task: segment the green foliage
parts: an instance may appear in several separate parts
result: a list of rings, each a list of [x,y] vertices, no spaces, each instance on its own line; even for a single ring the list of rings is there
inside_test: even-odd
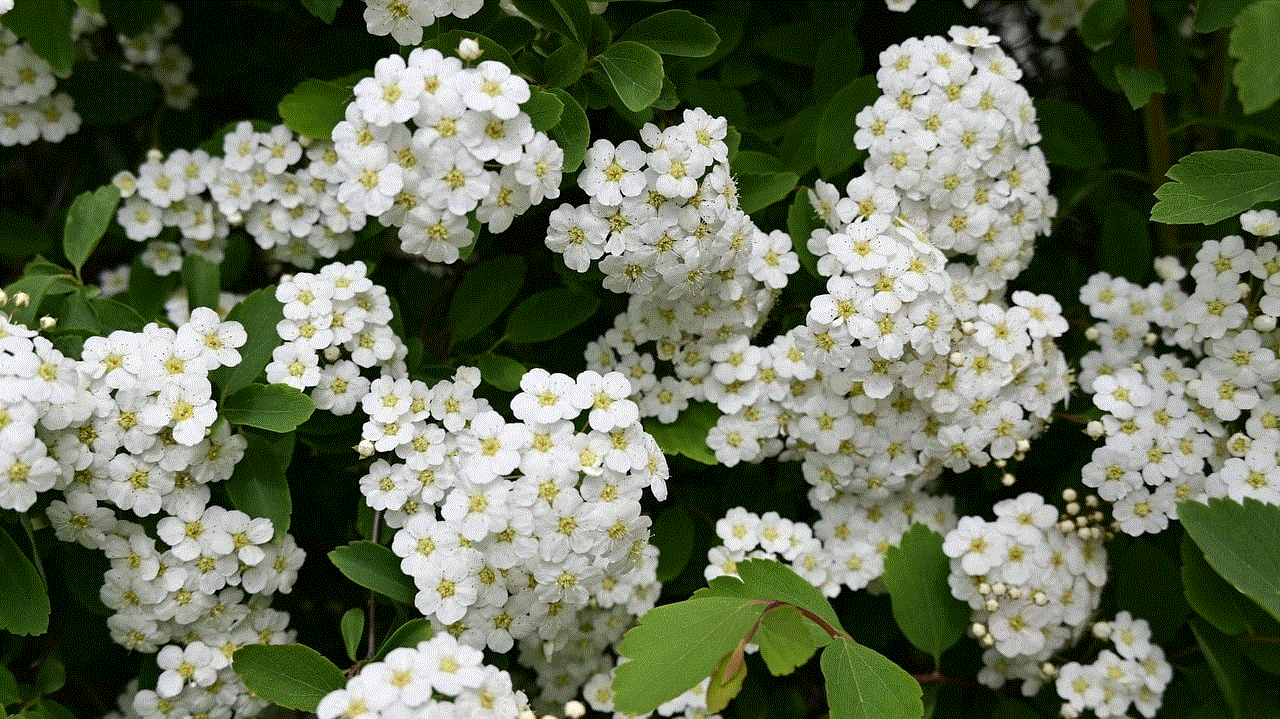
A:
[[[1280,96],[1280,64],[1276,61],[1275,46],[1276,37],[1280,37],[1280,0],[1260,0],[1247,6],[1236,15],[1230,37],[1229,54],[1237,60],[1233,72],[1233,78],[1237,87],[1240,101],[1246,114],[1256,113],[1270,107]]]
[[[302,4],[311,14],[327,23],[332,23],[334,20],[343,0],[301,0]]]
[[[1221,633],[1228,635],[1236,635],[1247,631],[1247,610],[1254,606],[1250,601],[1213,570],[1189,536],[1184,536],[1180,551],[1182,561],[1181,580],[1187,602],[1197,613]]]
[[[99,0],[101,11],[110,25],[122,34],[132,37],[154,25],[163,10],[164,4],[163,0]]]
[[[260,697],[285,708],[313,713],[320,700],[328,693],[344,686],[347,681],[341,670],[313,649],[299,644],[281,645],[248,645],[235,651],[232,664],[234,670],[247,687]]]
[[[890,547],[885,557],[885,568],[882,580],[890,593],[894,617],[899,627],[915,647],[934,657],[935,661],[963,635],[969,616],[969,607],[952,597],[947,578],[950,572],[950,561],[942,551],[943,537],[922,524],[916,524],[902,536],[899,546]]]
[[[421,618],[415,618],[402,624],[386,639],[374,657],[374,661],[381,660],[390,650],[401,647],[416,647],[420,642],[431,638],[435,634],[431,624],[428,620]]]
[[[516,0],[512,2],[519,11],[539,25],[584,44],[589,36],[591,23],[590,12],[585,0]]]
[[[253,517],[264,517],[271,520],[276,536],[281,537],[289,529],[292,513],[292,500],[285,472],[290,460],[290,456],[281,457],[270,441],[258,433],[247,432],[243,434],[247,444],[244,456],[236,466],[231,477],[222,484],[235,508]]]
[[[1225,499],[1211,499],[1207,505],[1187,501],[1178,504],[1179,516],[1187,533],[1201,550],[1210,566],[1236,589],[1256,602],[1274,618],[1280,619],[1280,507],[1248,499],[1242,504]]]
[[[1196,4],[1194,20],[1194,30],[1199,33],[1208,33],[1230,27],[1234,24],[1236,17],[1242,9],[1251,4],[1255,0],[1199,0]]]
[[[1049,163],[1066,167],[1089,169],[1101,167],[1107,160],[1106,148],[1102,141],[1097,124],[1083,108],[1072,102],[1050,98],[1036,98],[1034,104],[1043,139],[1039,145]]]
[[[328,552],[329,559],[345,576],[357,584],[402,604],[413,604],[417,590],[412,580],[400,568],[400,559],[389,549],[369,541],[356,541]]]
[[[529,100],[520,109],[529,115],[534,129],[540,131],[548,131],[559,123],[564,107],[564,102],[554,93],[542,90],[533,89]]]
[[[1235,719],[1242,719],[1243,659],[1239,649],[1226,637],[1201,620],[1193,617],[1189,623],[1192,632],[1209,667],[1217,687]]]
[[[799,178],[794,172],[770,172],[772,173],[749,174],[745,173],[737,176],[740,207],[744,212],[753,213],[785,199],[795,187]]]
[[[507,392],[518,392],[520,380],[527,369],[519,362],[511,358],[495,354],[491,352],[487,352],[476,358],[476,366],[480,369],[483,380],[494,387]]]
[[[790,607],[781,607],[768,612],[763,618],[755,638],[760,648],[760,655],[770,673],[776,676],[787,675],[808,662],[819,648],[828,642],[815,638],[815,632],[809,628],[813,625],[798,610]]]
[[[571,288],[558,287],[543,291],[526,298],[512,310],[507,322],[504,337],[509,341],[517,344],[542,342],[556,338],[589,319],[599,307],[600,301],[595,297]]]
[[[282,121],[288,128],[301,135],[315,139],[329,139],[334,127],[343,120],[346,106],[353,99],[350,89],[336,83],[313,79],[309,79],[302,82],[279,102],[278,111]]]
[[[357,660],[361,641],[365,625],[365,615],[363,610],[357,607],[349,609],[344,613],[340,621],[340,631],[348,658],[353,661]]]
[[[1259,203],[1280,199],[1280,157],[1259,150],[1238,149],[1195,152],[1184,157],[1167,172],[1173,181],[1160,186],[1154,193],[1158,201],[1152,209],[1152,221],[1174,224],[1213,223],[1249,209]]]
[[[189,308],[207,307],[217,310],[220,291],[220,280],[219,265],[211,262],[198,255],[190,254],[183,258],[181,273],[183,284],[186,288]]]
[[[652,525],[650,533],[650,542],[659,549],[657,576],[659,582],[669,582],[681,574],[690,560],[695,539],[692,517],[682,505],[676,504],[662,510]]]
[[[832,719],[915,719],[923,716],[922,691],[918,682],[897,665],[882,655],[846,637],[841,637],[826,647],[820,657]]]
[[[39,635],[47,631],[51,609],[44,582],[36,567],[4,528],[0,526],[0,629],[17,635]]]
[[[853,137],[856,127],[855,119],[858,112],[875,101],[879,94],[874,76],[866,75],[852,81],[835,93],[822,112],[820,124],[816,137],[815,158],[823,178],[829,178],[851,167],[862,156],[862,152],[853,145]]]
[[[243,325],[247,334],[247,341],[239,350],[241,363],[233,367],[222,367],[210,373],[211,378],[218,386],[224,398],[247,386],[259,377],[270,360],[274,350],[282,341],[276,331],[276,326],[283,318],[283,305],[276,299],[273,286],[252,292],[228,313],[228,321],[237,321]]]
[[[315,404],[307,394],[287,385],[277,383],[272,385],[251,384],[226,397],[220,405],[221,414],[232,424],[249,426],[274,432],[288,432],[295,429],[309,418],[315,409]]]
[[[120,200],[120,191],[113,185],[104,185],[96,190],[84,193],[73,201],[67,215],[63,238],[64,252],[77,273],[105,233]]]
[[[1145,106],[1153,94],[1163,94],[1167,90],[1164,77],[1159,70],[1140,66],[1128,65],[1117,65],[1115,69],[1116,78],[1132,108],[1136,110]]]
[[[11,9],[3,15],[4,26],[20,37],[27,40],[32,51],[45,60],[57,75],[64,76],[71,72],[75,49],[71,37],[71,22],[75,7],[72,0],[15,0]]]
[[[580,103],[564,90],[559,88],[553,88],[549,91],[562,101],[563,108],[559,123],[549,131],[549,136],[561,146],[564,152],[563,168],[566,173],[576,171],[581,165],[590,142],[590,128],[588,119]]]
[[[639,112],[651,106],[660,96],[663,85],[664,70],[661,56],[651,48],[634,41],[622,41],[612,45],[598,56],[596,60],[618,98],[627,109],[633,112]]]
[[[660,12],[643,19],[633,25],[622,34],[621,40],[638,42],[661,54],[686,57],[705,57],[713,53],[720,41],[714,27],[705,20],[684,9],[673,9]]]
[[[690,402],[688,407],[679,414],[675,422],[664,426],[655,419],[647,418],[642,422],[645,428],[654,438],[667,455],[681,455],[706,465],[716,465],[716,458],[705,442],[710,429],[714,426],[720,416],[720,412],[713,404],[705,402]]]
[[[500,255],[486,260],[469,269],[459,284],[452,298],[447,317],[453,343],[465,342],[478,334],[495,321],[519,293],[524,281],[526,267],[523,259],[515,255]]]
[[[127,70],[114,63],[103,60],[82,60],[75,63],[74,72],[60,85],[74,100],[76,111],[86,125],[114,125],[138,119],[154,109],[160,97],[160,90],[156,83]]]

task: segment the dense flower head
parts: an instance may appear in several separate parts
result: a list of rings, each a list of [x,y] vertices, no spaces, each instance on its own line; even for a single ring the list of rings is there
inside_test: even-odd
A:
[[[1093,635],[1108,641],[1112,648],[1102,649],[1092,663],[1069,662],[1059,667],[1054,687],[1062,700],[1061,715],[1067,719],[1073,719],[1085,711],[1091,711],[1099,718],[1127,716],[1131,707],[1149,719],[1155,716],[1162,703],[1164,691],[1173,676],[1173,667],[1165,658],[1162,648],[1153,642],[1151,628],[1146,620],[1133,617],[1128,611],[1120,611],[1111,622],[1098,622],[1093,625]]]
[[[364,19],[369,33],[380,36],[391,35],[399,44],[411,46],[421,44],[424,29],[436,22],[437,18],[453,16],[464,19],[476,13],[483,6],[483,0],[365,0]]]
[[[56,80],[50,65],[31,48],[28,43],[0,24],[0,146],[25,145],[40,139],[50,142],[57,142],[78,130],[81,123],[80,116],[74,111],[72,98],[64,92],[54,92]]]

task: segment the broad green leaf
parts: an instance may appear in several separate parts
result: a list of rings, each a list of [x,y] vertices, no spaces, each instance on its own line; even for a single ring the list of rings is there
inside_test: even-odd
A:
[[[10,670],[2,664],[0,664],[0,708],[9,703],[20,701],[21,699],[17,682]]]
[[[459,284],[452,298],[447,317],[452,343],[456,344],[470,339],[492,324],[518,294],[523,284],[526,268],[524,260],[516,255],[501,255],[486,260],[469,269]]]
[[[278,112],[284,124],[296,133],[313,139],[328,140],[334,127],[344,119],[346,106],[353,99],[351,90],[336,83],[308,78],[296,86],[292,92],[281,99],[278,105]]]
[[[257,644],[240,648],[233,655],[233,669],[248,688],[259,697],[285,708],[313,713],[320,700],[327,694],[345,686],[346,678],[340,669],[313,649],[300,644],[272,645]]]
[[[1277,60],[1276,42],[1280,35],[1280,0],[1262,0],[1251,4],[1236,15],[1230,37],[1229,54],[1237,60],[1233,72],[1233,78],[1238,89],[1238,95],[1245,113],[1250,114],[1264,110],[1280,98],[1280,64]]]
[[[873,75],[864,75],[847,84],[835,94],[823,109],[815,145],[815,157],[822,177],[828,178],[851,167],[863,153],[854,146],[853,137],[857,127],[855,118],[863,108],[875,101],[880,92]]]
[[[1116,65],[1115,70],[1116,78],[1132,108],[1136,110],[1145,106],[1153,94],[1162,94],[1166,92],[1166,85],[1164,77],[1159,70],[1145,67],[1130,65]]]
[[[164,6],[163,0],[100,0],[101,10],[109,25],[118,32],[127,36],[132,37],[154,25],[159,18]]]
[[[217,310],[220,292],[220,285],[219,266],[198,255],[188,254],[183,260],[183,264],[181,272],[182,280],[186,288],[189,308],[205,307]]]
[[[741,690],[743,682],[747,674],[747,666],[740,653],[735,649],[725,655],[715,668],[710,677],[706,694],[707,711],[714,713],[720,713]],[[730,666],[734,667],[731,672]]]
[[[737,176],[740,208],[746,213],[751,214],[783,200],[795,187],[798,181],[798,176],[790,171],[764,174],[741,174]]]
[[[826,683],[826,692],[831,719],[918,719],[923,716],[922,690],[919,683],[900,667],[882,655],[846,637],[842,637],[826,647],[821,656],[821,667]]]
[[[694,521],[685,508],[679,504],[674,504],[662,510],[652,525],[650,532],[650,543],[659,549],[657,573],[658,582],[669,582],[681,574],[687,565],[691,555],[695,538],[694,529]]]
[[[517,392],[520,388],[520,380],[526,371],[525,367],[519,362],[511,358],[495,354],[487,351],[476,359],[476,365],[481,372],[482,379],[489,384],[501,390],[508,392]]]
[[[252,517],[263,517],[271,520],[276,537],[281,537],[290,528],[292,511],[292,499],[286,476],[288,458],[282,459],[268,440],[256,433],[246,431],[243,435],[247,444],[244,455],[235,468],[231,477],[222,484],[235,508]]]
[[[415,647],[421,642],[431,638],[434,634],[434,630],[429,620],[421,618],[416,618],[408,621],[398,627],[383,643],[374,657],[375,662],[385,657],[387,653],[393,649],[401,647]]]
[[[590,140],[590,129],[588,119],[581,105],[565,90],[558,88],[548,90],[558,97],[564,106],[559,123],[548,132],[549,137],[557,142],[564,152],[563,172],[567,173],[575,171],[581,166]]]
[[[763,559],[747,559],[737,563],[740,586],[732,577],[722,578],[719,584],[713,582],[707,589],[699,590],[694,596],[718,596],[731,591],[733,595],[768,601],[781,601],[807,611],[823,620],[833,629],[841,630],[841,625],[838,618],[826,597],[819,590],[788,567],[776,561]]]
[[[1173,181],[1162,185],[1154,191],[1158,200],[1151,212],[1152,221],[1174,224],[1211,224],[1249,209],[1259,203],[1280,199],[1280,156],[1255,150],[1237,149],[1195,152],[1184,157],[1166,173]]]
[[[66,669],[62,662],[56,657],[50,656],[41,666],[36,678],[35,687],[42,694],[51,694],[62,688],[66,682]]]
[[[652,434],[666,455],[682,455],[706,465],[714,465],[718,463],[714,455],[706,444],[706,438],[709,431],[719,418],[720,413],[713,404],[704,402],[691,402],[689,406],[679,414],[675,422],[664,425],[651,418],[645,419],[643,423],[645,430]]]
[[[817,216],[811,205],[807,190],[796,193],[788,211],[787,230],[791,238],[793,250],[797,253],[800,263],[811,276],[816,278],[820,276],[817,270],[817,258],[809,251],[807,243],[814,229],[821,227],[821,221]]]
[[[326,23],[332,23],[340,6],[342,5],[343,0],[301,0],[304,7],[313,15]]]
[[[1153,543],[1142,538],[1126,538],[1125,543],[1117,542],[1109,546],[1114,567],[1143,567],[1141,572],[1116,571],[1112,578],[1115,594],[1116,608],[1130,611],[1134,616],[1147,620],[1154,636],[1154,640],[1163,644],[1172,641],[1185,622],[1189,609],[1183,596],[1178,568],[1171,556]],[[1160,587],[1160,591],[1152,591],[1152,587]]]
[[[530,99],[521,106],[521,110],[528,114],[535,130],[546,132],[559,123],[564,107],[564,103],[558,96],[551,92],[533,88]]]
[[[582,75],[586,68],[587,56],[586,50],[576,42],[567,38],[562,41],[561,46],[549,55],[544,65],[544,77],[549,88],[565,88],[576,82]]]
[[[41,719],[77,719],[76,715],[61,703],[46,697],[41,697],[37,703],[38,711],[29,710],[23,714],[34,719],[38,716]]]
[[[121,67],[120,63],[103,60],[82,60],[77,62],[72,75],[60,84],[60,89],[64,90],[73,98],[75,110],[85,125],[106,125],[117,124],[134,120],[155,109],[160,99],[160,87],[156,82]]]
[[[120,192],[113,184],[107,184],[93,191],[89,191],[77,196],[70,206],[66,219],[63,238],[64,252],[77,273],[104,235],[113,217],[120,200]]]
[[[1236,719],[1243,719],[1241,700],[1243,689],[1243,659],[1240,651],[1230,640],[1198,617],[1192,617],[1188,623],[1214,678],[1219,690]]]
[[[74,47],[71,35],[71,23],[75,6],[72,0],[15,0],[10,10],[3,15],[3,25],[21,38],[26,39],[31,50],[47,62],[57,76],[66,77],[71,71],[74,58]]]
[[[641,43],[661,54],[689,57],[705,57],[715,52],[720,39],[713,26],[705,20],[686,10],[673,9],[660,12],[637,22],[625,31],[619,39]]]
[[[711,674],[723,656],[734,649],[763,611],[767,603],[758,599],[724,596],[707,596],[657,607],[640,618],[638,625],[628,631],[619,645],[619,654],[631,660],[618,666],[613,683],[616,710],[627,713],[644,714],[689,689]]]
[[[147,322],[132,307],[112,299],[100,297],[90,300],[90,304],[99,319],[105,335],[115,330],[141,331]]]
[[[26,274],[6,287],[5,292],[11,299],[20,292],[29,296],[29,303],[24,307],[19,307],[11,300],[7,308],[11,321],[33,328],[38,327],[38,319],[42,314],[41,309],[47,297],[69,294],[80,289],[81,285],[63,269],[59,268],[59,274]],[[28,268],[42,258],[38,258],[28,264]]]
[[[646,46],[634,41],[622,41],[612,45],[599,55],[596,59],[622,104],[631,112],[639,112],[651,106],[661,94],[664,74],[662,58],[658,53]]]
[[[42,635],[47,630],[51,608],[44,583],[32,562],[22,551],[13,539],[4,529],[0,527],[0,630],[20,635]]]
[[[74,333],[82,336],[103,334],[101,324],[87,297],[87,291],[85,287],[80,287],[65,297],[60,309],[52,308],[53,314],[58,317],[56,331]]]
[[[1095,50],[1112,43],[1128,15],[1125,0],[1096,0],[1086,10],[1082,17],[1078,32],[1083,42],[1091,49]]]
[[[771,155],[757,151],[741,151],[735,157],[731,165],[731,171],[737,174],[766,174],[780,172],[784,169],[781,160]]]
[[[233,367],[221,367],[210,374],[211,378],[220,387],[221,396],[225,397],[245,387],[258,378],[271,359],[272,351],[283,342],[276,331],[276,326],[283,318],[283,306],[275,297],[275,287],[267,287],[253,292],[233,308],[228,315],[228,320],[241,322],[247,332],[247,341],[239,350],[242,359],[240,364]]]
[[[1194,28],[1197,33],[1209,33],[1232,26],[1238,13],[1255,0],[1198,0],[1195,6]]]
[[[820,646],[809,627],[812,623],[795,609],[787,607],[778,607],[766,613],[754,638],[755,643],[760,646],[760,655],[772,675],[777,676],[788,675],[800,666],[807,663]]]
[[[1152,269],[1152,249],[1147,216],[1129,204],[1113,200],[1106,205],[1102,218],[1102,229],[1098,250],[1099,267],[1115,276],[1124,277],[1138,284],[1144,284]]]
[[[389,549],[369,541],[357,541],[330,551],[328,555],[333,564],[346,576],[357,584],[403,604],[413,605],[417,590],[413,580],[400,569],[401,560]]]
[[[1187,602],[1197,613],[1222,633],[1231,636],[1244,633],[1248,628],[1246,621],[1246,608],[1253,606],[1250,601],[1214,572],[1189,536],[1184,535],[1180,550],[1182,560],[1181,579]]]
[[[524,15],[535,23],[552,31],[585,44],[590,33],[591,18],[589,8],[585,0],[514,0],[513,5]]]
[[[848,28],[839,28],[826,36],[817,48],[814,66],[813,90],[815,99],[819,101],[826,101],[842,88],[858,77],[862,63],[862,51],[857,39]]]
[[[1178,504],[1179,517],[1185,529],[1203,553],[1210,566],[1236,589],[1256,602],[1275,618],[1280,620],[1280,507],[1248,499],[1242,504],[1226,499],[1211,499],[1207,505],[1189,501]]]
[[[568,288],[558,287],[540,292],[525,299],[513,309],[507,321],[505,333],[506,339],[513,343],[531,343],[547,341],[561,335],[590,318],[599,307],[600,301],[595,297]]]
[[[1072,102],[1050,98],[1037,98],[1034,103],[1042,137],[1040,147],[1048,163],[1066,167],[1089,169],[1100,167],[1106,162],[1107,154],[1096,122],[1082,107]]]
[[[220,412],[232,424],[249,426],[274,432],[288,432],[295,429],[309,418],[316,408],[311,398],[296,388],[280,383],[269,385],[251,384],[226,397],[219,405]]]
[[[888,549],[882,579],[890,594],[894,618],[902,632],[915,647],[937,659],[963,635],[969,616],[968,607],[953,597],[949,585],[950,561],[942,550],[943,537],[922,524],[916,524],[903,535],[899,545]]]
[[[133,308],[143,317],[149,320],[162,319],[163,306],[180,284],[180,273],[174,273],[164,276],[157,275],[143,264],[139,258],[135,258],[131,264],[129,284],[127,291],[119,297],[121,301]]]
[[[361,608],[351,608],[344,613],[340,621],[340,631],[348,658],[353,661],[357,660],[361,641],[365,625],[365,614]]]

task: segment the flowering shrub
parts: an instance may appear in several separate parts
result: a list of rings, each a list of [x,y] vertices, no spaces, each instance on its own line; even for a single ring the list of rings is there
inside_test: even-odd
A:
[[[1280,716],[1280,329],[1280,134],[1274,132],[1280,0],[785,3],[546,0],[293,0],[245,1],[0,0],[0,718],[241,719],[292,712],[332,719],[391,717],[831,717],[835,719]]]

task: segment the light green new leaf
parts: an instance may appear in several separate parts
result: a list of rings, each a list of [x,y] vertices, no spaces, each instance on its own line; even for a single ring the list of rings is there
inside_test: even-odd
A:
[[[220,266],[196,254],[190,254],[183,258],[183,265],[181,271],[182,281],[186,288],[189,306],[191,308],[205,307],[217,310],[220,292]]]
[[[1166,85],[1164,77],[1159,70],[1145,67],[1129,65],[1118,65],[1115,69],[1116,78],[1133,109],[1139,109],[1146,105],[1152,94],[1162,94],[1166,92]]]
[[[1152,209],[1151,216],[1152,221],[1174,224],[1211,224],[1249,209],[1259,203],[1280,199],[1280,156],[1255,150],[1237,149],[1195,152],[1185,156],[1166,173],[1173,181],[1160,186],[1155,192],[1158,201]]]
[[[275,326],[283,319],[283,306],[275,297],[275,287],[267,287],[253,292],[233,308],[228,315],[228,321],[237,321],[243,325],[247,335],[246,343],[238,349],[242,361],[234,367],[223,366],[211,373],[211,378],[219,386],[222,398],[238,391],[258,378],[271,359],[274,349],[282,343]]]
[[[826,685],[826,691],[831,719],[920,719],[924,711],[920,684],[900,667],[882,655],[843,636],[825,648],[820,662]]]
[[[226,397],[220,404],[220,412],[231,424],[244,425],[281,433],[292,431],[309,418],[316,408],[314,402],[309,396],[297,389],[280,383],[269,385],[251,384]]]
[[[74,44],[71,35],[71,27],[75,6],[72,0],[15,0],[10,10],[3,15],[3,26],[20,37],[26,39],[31,50],[47,62],[57,76],[66,77],[71,71],[75,53]]]
[[[894,618],[902,632],[915,647],[937,659],[963,635],[969,616],[968,607],[953,597],[949,587],[950,561],[942,550],[943,537],[922,524],[915,524],[901,539],[899,546],[889,548],[885,558],[885,567],[882,579],[890,594]]]
[[[351,608],[344,613],[340,621],[340,631],[348,658],[353,661],[357,660],[365,623],[365,614],[361,608]]]
[[[1215,571],[1242,593],[1255,601],[1276,619],[1280,620],[1280,507],[1248,499],[1242,504],[1226,499],[1211,499],[1207,505],[1189,501],[1178,503],[1179,516],[1184,527]]]
[[[1248,6],[1236,15],[1230,37],[1228,53],[1237,60],[1233,72],[1233,76],[1244,113],[1249,114],[1264,110],[1280,98],[1280,62],[1277,58],[1276,43],[1280,35],[1280,0],[1261,0]]]
[[[280,457],[273,446],[267,439],[256,433],[244,432],[243,436],[247,443],[244,455],[235,468],[232,476],[222,484],[235,508],[253,517],[264,517],[271,520],[276,538],[282,537],[291,524],[292,500],[285,472],[288,460]]]
[[[582,164],[590,139],[589,121],[581,105],[567,92],[559,87],[548,90],[561,100],[564,107],[558,124],[548,133],[550,138],[556,141],[564,152],[563,172],[568,173],[577,170]]]
[[[639,112],[649,107],[659,98],[663,85],[664,72],[662,57],[651,48],[634,41],[622,41],[612,45],[599,55],[596,59],[618,97],[626,108],[633,112]]]
[[[793,172],[775,172],[764,174],[750,174],[744,173],[737,176],[740,208],[744,212],[751,214],[783,200],[796,186],[799,177]]]
[[[506,325],[505,338],[513,343],[529,343],[542,342],[559,336],[590,318],[599,307],[600,301],[595,297],[569,288],[557,287],[537,293],[525,299],[513,309]]]
[[[524,260],[516,255],[501,255],[481,262],[469,270],[460,282],[452,298],[447,317],[453,344],[468,341],[494,322],[518,294],[523,284],[526,268]]]
[[[0,527],[0,630],[20,635],[41,635],[47,630],[51,608],[44,584],[34,565],[5,530]]]
[[[342,4],[343,0],[301,0],[304,7],[313,15],[326,23],[332,23],[336,16],[337,11]]]
[[[69,208],[65,224],[63,239],[64,252],[77,273],[104,235],[113,217],[120,200],[120,192],[113,184],[107,184],[93,191],[88,191],[76,197]]]
[[[487,351],[476,359],[476,365],[480,371],[483,380],[494,387],[507,392],[517,392],[519,388],[519,383],[526,370],[523,364],[511,358],[495,354]]]
[[[315,139],[329,140],[334,127],[344,119],[346,107],[353,95],[349,89],[336,83],[309,78],[297,85],[291,93],[282,98],[278,105],[278,111],[283,122],[288,128],[301,135]]]
[[[787,607],[778,607],[766,613],[753,640],[760,646],[760,655],[772,675],[777,676],[788,675],[808,661],[821,645],[815,638],[809,627],[812,623],[795,609]]]
[[[742,659],[742,654],[736,649],[726,654],[716,666],[709,679],[706,695],[707,711],[714,713],[720,713],[736,695],[740,692],[747,673],[746,663]],[[730,666],[734,667],[731,674]]]
[[[369,541],[357,541],[330,551],[327,556],[343,574],[357,584],[400,603],[412,605],[417,591],[414,581],[400,569],[401,559],[387,548]]]
[[[1097,124],[1082,107],[1072,102],[1050,98],[1037,98],[1034,103],[1042,137],[1040,146],[1048,163],[1072,168],[1089,169],[1101,167],[1107,160],[1106,148],[1101,138]]]
[[[555,94],[551,92],[534,88],[531,93],[530,99],[521,106],[521,110],[528,114],[535,130],[545,132],[549,130],[559,123],[564,107],[563,101]]]
[[[858,150],[853,143],[853,137],[857,127],[855,118],[862,109],[875,101],[880,92],[873,75],[864,75],[847,84],[834,95],[823,110],[816,138],[815,155],[822,177],[828,178],[853,166],[864,151]]]
[[[616,710],[627,713],[643,714],[679,695],[710,675],[725,654],[733,650],[760,615],[767,603],[757,599],[726,596],[706,596],[657,607],[640,618],[638,625],[627,632],[619,646],[619,653],[631,660],[618,666],[613,683]]]
[[[711,24],[687,10],[674,9],[660,12],[638,21],[624,32],[620,39],[642,43],[660,54],[688,57],[705,57],[714,53],[721,39]]]
[[[393,649],[403,647],[416,647],[420,642],[430,639],[434,634],[434,630],[429,620],[422,618],[414,618],[402,624],[385,640],[374,657],[374,662],[382,659]]]
[[[345,686],[346,678],[340,669],[313,649],[299,644],[280,645],[248,645],[237,650],[233,656],[233,669],[248,689],[260,697],[285,708],[309,712],[314,712],[320,700],[327,694]]]

